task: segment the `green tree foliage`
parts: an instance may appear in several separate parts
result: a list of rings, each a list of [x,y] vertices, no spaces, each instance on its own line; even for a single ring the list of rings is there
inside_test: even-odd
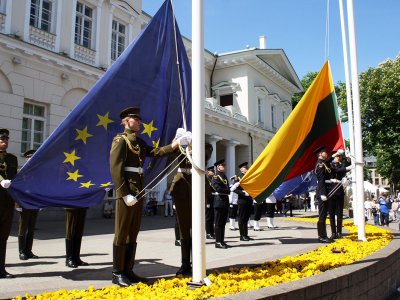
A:
[[[294,109],[297,104],[301,99],[309,87],[317,76],[318,74],[318,72],[309,72],[301,79],[301,83],[304,89],[304,92],[300,92],[293,95],[292,100],[292,109]]]

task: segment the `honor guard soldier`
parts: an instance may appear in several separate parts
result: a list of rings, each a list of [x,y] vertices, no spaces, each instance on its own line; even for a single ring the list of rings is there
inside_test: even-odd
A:
[[[245,191],[243,189],[239,184],[236,189],[233,189],[234,192],[238,194],[238,202],[237,200],[238,208],[238,223],[240,235],[240,241],[249,241],[253,239],[248,236],[248,222],[250,217],[253,201],[252,197]],[[247,172],[249,168],[248,166],[248,162],[245,162],[237,166],[243,175]],[[237,178],[240,180],[240,177]]]
[[[144,282],[148,280],[137,275],[132,270],[135,261],[135,257],[137,246],[136,240],[140,227],[144,201],[143,194],[144,181],[143,174],[143,165],[146,156],[155,157],[170,155],[182,140],[175,140],[169,145],[164,147],[156,148],[147,145],[145,141],[138,137],[137,134],[141,127],[140,109],[137,107],[129,107],[120,112],[120,117],[124,128],[124,132],[117,134],[113,140],[110,152],[110,170],[116,193],[115,226],[115,234],[113,244],[113,260],[112,283],[122,286],[126,286],[140,282]]]
[[[224,241],[225,229],[225,225],[227,221],[229,206],[229,199],[230,189],[228,184],[228,180],[225,174],[225,160],[218,160],[214,165],[216,168],[216,173],[213,177],[211,181],[214,192],[214,202],[215,226],[214,230],[215,236],[215,247],[222,249],[227,249],[228,245]]]
[[[214,166],[209,166],[207,169],[206,181],[208,184],[210,188],[211,192],[208,198],[206,198],[207,202],[206,203],[205,226],[206,232],[206,239],[215,239],[214,230],[214,204],[213,206],[214,199],[214,195],[212,195],[213,189],[211,185],[211,181],[213,177],[215,174]]]
[[[318,237],[318,241],[322,243],[330,243],[331,241],[327,236],[326,225],[326,221],[327,215],[329,208],[329,202],[328,195],[331,189],[331,170],[329,166],[328,155],[325,147],[321,146],[314,150],[314,152],[318,157],[315,169],[315,173],[317,178],[317,182],[316,197],[318,203],[319,217],[317,224]]]
[[[18,240],[19,256],[20,260],[26,260],[31,258],[36,259],[39,257],[37,255],[33,254],[32,250],[34,235],[34,230],[36,223],[38,213],[40,209],[27,209],[23,208],[16,202],[16,209],[19,213],[19,223]],[[32,149],[27,151],[23,155],[27,162],[37,150]]]
[[[330,202],[329,216],[332,235],[330,238],[333,240],[342,237],[343,212],[344,204],[344,189],[342,180],[345,178],[347,170],[350,170],[351,166],[351,160],[348,156],[345,161],[346,162],[342,162],[342,157],[345,153],[341,148],[337,152],[332,155],[333,159],[330,165],[332,171],[331,175],[332,187]]]
[[[9,194],[7,190],[11,184],[11,180],[14,179],[17,173],[18,163],[17,157],[7,152],[9,137],[9,130],[5,129],[0,129],[0,278],[14,278],[14,275],[8,273],[5,269],[6,249],[8,237],[9,237],[12,224],[15,202]]]

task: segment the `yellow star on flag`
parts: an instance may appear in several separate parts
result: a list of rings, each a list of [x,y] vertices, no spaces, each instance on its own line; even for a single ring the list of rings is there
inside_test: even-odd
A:
[[[79,179],[77,178],[83,177],[83,175],[79,174],[79,170],[74,171],[76,172],[70,173],[72,172],[68,172],[66,173],[70,176],[65,180],[74,180],[75,182]]]
[[[108,112],[103,116],[102,116],[98,114],[97,115],[99,119],[99,122],[95,125],[98,126],[103,126],[106,131],[109,123],[111,123],[115,122],[108,118],[109,112]]]
[[[81,184],[80,188],[91,188],[89,187],[95,185],[96,184],[92,184],[90,180],[87,182],[83,182],[79,183]]]
[[[111,182],[108,182],[103,184],[99,185],[102,187],[107,187],[112,185],[112,183]]]
[[[156,141],[152,141],[153,146],[154,148],[158,148],[159,146],[160,138]]]
[[[150,138],[151,136],[152,132],[156,130],[159,130],[153,126],[153,122],[155,121],[151,121],[151,122],[147,124],[145,123],[143,123],[144,129],[142,132],[142,134],[143,134],[147,133]]]
[[[67,162],[71,163],[72,166],[74,166],[74,164],[75,160],[79,160],[81,158],[77,156],[76,157],[76,153],[74,149],[71,153],[64,152],[64,154],[66,157],[66,159],[62,162],[65,163],[69,163]]]
[[[90,134],[87,131],[87,126],[82,130],[76,129],[76,130],[78,134],[78,136],[74,139],[77,140],[81,140],[86,144],[87,137],[88,138],[94,136]]]

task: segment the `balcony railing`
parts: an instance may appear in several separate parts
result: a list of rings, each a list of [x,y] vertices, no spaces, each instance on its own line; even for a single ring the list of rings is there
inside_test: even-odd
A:
[[[33,26],[30,26],[30,33],[29,37],[30,39],[30,43],[31,43],[43,48],[54,51],[55,49],[55,44],[56,36],[51,33],[48,32],[40,29]]]
[[[75,59],[76,59],[82,62],[92,65],[96,64],[95,63],[96,52],[94,50],[75,44],[74,53]]]

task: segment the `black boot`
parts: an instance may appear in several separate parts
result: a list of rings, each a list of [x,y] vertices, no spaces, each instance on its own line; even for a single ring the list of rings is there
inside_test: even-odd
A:
[[[113,264],[112,279],[112,283],[116,284],[122,287],[126,287],[130,285],[131,285],[131,283],[128,278],[124,275],[125,259],[126,251],[126,247],[125,245],[119,246],[114,244],[113,247]]]
[[[247,225],[246,224],[239,223],[240,239],[240,241],[250,241],[249,237],[247,235],[247,231],[246,233]],[[245,225],[246,225],[245,227],[244,225]]]
[[[71,240],[67,239],[65,240],[66,244],[66,260],[65,265],[68,267],[73,268],[77,268],[78,266],[78,265],[73,256],[73,241]]]
[[[342,226],[343,220],[338,218],[337,223],[337,235],[336,233],[337,238],[341,238],[343,237],[342,232]]]
[[[26,260],[28,259],[28,255],[26,253],[26,236],[22,235],[23,236],[18,236],[19,255],[19,259],[22,260]]]
[[[132,284],[135,284],[141,282],[148,282],[148,279],[137,275],[132,270],[134,265],[137,243],[133,244],[127,244],[126,246],[125,265],[124,270],[124,274],[129,280]]]
[[[81,236],[77,236],[73,238],[75,239],[74,240],[73,255],[74,259],[78,266],[86,266],[90,265],[88,263],[81,260],[80,258],[80,254],[82,238]]]
[[[332,241],[327,237],[326,226],[324,223],[318,221],[317,223],[318,235],[318,241],[321,243],[329,243]]]
[[[0,240],[0,279],[5,278],[15,278],[15,276],[9,273],[5,270],[5,265],[6,249],[6,245],[7,241],[5,240]]]
[[[28,233],[26,237],[26,254],[28,258],[38,259],[39,257],[36,255],[32,253],[33,239],[34,239],[33,234],[34,233]]]
[[[176,273],[176,276],[181,275],[185,276],[186,275],[190,275],[192,274],[192,270],[190,260],[191,241],[186,239],[182,239],[181,242],[181,248],[182,264],[180,268]]]

